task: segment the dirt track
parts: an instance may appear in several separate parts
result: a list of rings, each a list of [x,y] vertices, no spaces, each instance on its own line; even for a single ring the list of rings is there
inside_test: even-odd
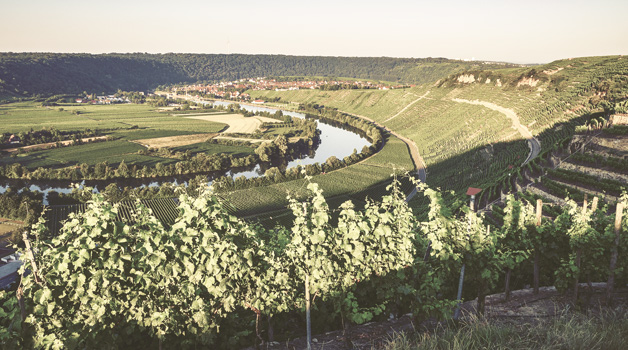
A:
[[[391,120],[400,115],[404,112],[410,107],[414,104],[427,96],[430,92],[431,91],[427,91],[426,93],[407,105],[407,106],[394,115],[383,121],[384,123]]]
[[[527,158],[523,163],[523,166],[539,154],[541,150],[540,142],[531,134],[527,127],[521,124],[518,115],[511,109],[507,108],[488,102],[476,100],[472,101],[458,98],[451,100],[455,102],[472,104],[477,105],[481,105],[485,107],[499,112],[505,115],[512,120],[514,129],[518,130],[522,137],[527,140],[530,151]]]
[[[31,145],[22,147],[6,149],[3,151],[11,153],[17,152],[18,150],[29,151],[41,149],[45,149],[50,148],[56,145],[56,142],[50,142],[52,143],[47,143]],[[102,140],[107,138],[107,136],[100,136],[94,137],[84,138],[80,141],[86,143],[90,141]],[[59,144],[64,145],[68,145],[74,142],[74,140],[66,140],[64,141],[59,141]]]

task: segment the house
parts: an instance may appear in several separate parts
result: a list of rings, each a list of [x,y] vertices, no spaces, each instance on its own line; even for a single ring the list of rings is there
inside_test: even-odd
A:
[[[255,100],[251,103],[258,104],[263,104],[266,102],[263,100],[258,99],[256,100]]]

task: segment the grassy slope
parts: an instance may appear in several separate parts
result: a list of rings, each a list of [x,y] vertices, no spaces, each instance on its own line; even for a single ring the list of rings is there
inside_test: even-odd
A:
[[[490,143],[518,140],[518,135],[510,127],[510,122],[504,115],[480,106],[450,102],[445,95],[452,89],[439,89],[432,86],[423,86],[416,88],[384,91],[370,90],[348,90],[335,92],[312,90],[285,92],[251,92],[256,96],[282,97],[282,100],[303,103],[317,103],[337,108],[343,111],[366,116],[375,120],[411,139],[416,143],[428,167],[428,183],[435,186],[452,188],[449,184],[456,184],[455,190],[464,190],[469,182],[474,181],[476,186],[482,186],[476,182],[486,178],[486,171],[472,178],[469,169],[481,169],[490,167],[491,162],[501,168],[496,171],[507,171],[508,162],[495,162],[491,154],[493,150],[483,147]],[[509,158],[526,156],[527,148],[523,142],[518,142]],[[462,159],[456,159],[452,167],[449,161],[453,157],[469,151],[473,151]],[[417,100],[429,90],[427,98]],[[458,181],[461,174],[466,177],[466,181]],[[432,176],[432,171],[440,176]],[[435,167],[441,171],[433,171]]]
[[[416,142],[428,166],[428,183],[461,191],[470,185],[482,187],[492,183],[501,176],[505,176],[510,172],[509,165],[518,166],[528,153],[526,144],[514,130],[510,128],[511,123],[504,115],[481,106],[451,102],[452,98],[475,99],[496,103],[501,106],[514,109],[520,117],[522,124],[527,125],[533,133],[538,135],[544,148],[551,147],[553,142],[570,134],[570,125],[548,132],[556,124],[570,121],[585,112],[599,108],[600,97],[626,98],[628,60],[617,57],[594,57],[559,61],[538,67],[469,72],[477,82],[465,84],[458,82],[459,73],[434,84],[408,89],[383,91],[367,90],[324,91],[308,90],[283,92],[267,91],[250,92],[254,98],[279,97],[285,102],[316,103],[367,116],[382,123]],[[395,118],[387,121],[429,90],[427,98],[417,101]],[[539,80],[534,87],[519,83],[527,81]]]
[[[541,318],[530,321],[527,317],[516,321],[508,320],[480,319],[461,322],[459,325],[452,325],[430,333],[424,332],[395,333],[381,348],[386,350],[427,349],[449,349],[453,350],[464,349],[612,349],[623,349],[628,335],[628,321],[625,306],[615,309],[602,309],[601,315],[591,314],[566,313],[557,318],[545,319]]]

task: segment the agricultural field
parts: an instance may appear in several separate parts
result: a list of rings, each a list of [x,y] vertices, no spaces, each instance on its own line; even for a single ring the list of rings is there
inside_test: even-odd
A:
[[[127,163],[142,165],[154,164],[158,162],[164,162],[175,161],[171,159],[149,156],[142,156],[136,152],[145,149],[141,145],[123,140],[115,140],[113,141],[94,143],[90,143],[82,145],[65,147],[19,154],[15,157],[4,157],[0,158],[0,165],[9,165],[15,163],[20,163],[25,167],[31,169],[35,169],[39,167],[64,167],[77,164],[85,163],[91,165],[106,161],[110,164],[119,164],[123,159]]]
[[[232,116],[220,111],[202,113],[204,117],[190,117],[190,113],[172,112],[157,112],[154,107],[147,105],[130,104],[108,105],[83,105],[69,104],[52,107],[43,107],[34,102],[20,102],[0,106],[0,134],[13,134],[18,135],[47,128],[54,128],[60,132],[78,133],[88,131],[95,132],[102,136],[106,136],[111,140],[57,148],[36,150],[36,145],[30,146],[32,150],[19,152],[12,156],[0,154],[0,166],[18,163],[31,170],[41,167],[60,168],[84,163],[92,166],[106,160],[110,165],[115,166],[124,160],[126,164],[134,164],[140,166],[153,166],[158,163],[167,164],[174,163],[175,159],[153,154],[141,154],[146,146],[157,148],[165,147],[170,148],[189,147],[193,152],[218,153],[251,154],[249,147],[212,145],[206,144],[206,140],[228,127],[227,123],[212,121],[210,116],[219,120],[238,119],[234,124],[259,125],[262,121],[250,117],[251,123],[241,122],[242,116]]]
[[[195,114],[186,116],[185,118],[206,121],[214,123],[228,124],[228,128],[223,132],[228,133],[242,133],[251,134],[258,130],[263,123],[275,123],[280,122],[276,119],[256,116],[250,117],[245,117],[239,114]]]
[[[145,139],[141,139],[135,140],[135,142],[147,148],[162,148],[164,147],[169,148],[192,145],[199,143],[203,143],[215,136],[217,134],[195,134],[193,135],[184,135],[164,137],[160,137]]]
[[[230,154],[236,157],[242,157],[254,154],[255,148],[251,147],[230,145],[216,144],[212,144],[204,142],[202,143],[197,143],[189,145],[181,146],[172,148],[172,151],[177,152],[183,152],[190,151],[194,155],[199,153],[212,154],[217,154],[221,153]]]

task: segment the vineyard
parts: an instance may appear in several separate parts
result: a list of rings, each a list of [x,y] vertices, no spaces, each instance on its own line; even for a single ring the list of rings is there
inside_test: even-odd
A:
[[[483,188],[480,199],[486,204],[501,197],[503,193],[516,192],[518,184],[526,184],[525,174],[539,173],[541,159],[522,166],[528,150],[516,131],[510,128],[510,121],[498,112],[483,107],[451,102],[456,98],[489,102],[515,111],[520,120],[540,142],[542,150],[541,158],[545,159],[558,147],[565,147],[578,128],[585,124],[595,128],[602,125],[614,109],[622,110],[626,94],[628,63],[623,57],[609,56],[564,60],[530,68],[514,68],[457,73],[430,86],[384,91],[322,91],[318,90],[278,91],[251,91],[252,96],[259,98],[278,98],[282,101],[305,104],[320,104],[368,117],[411,139],[417,144],[428,169],[427,183],[433,186],[456,191],[461,199],[468,186]],[[566,191],[558,191],[558,179],[547,179],[546,183],[562,196]],[[621,154],[604,154],[609,163],[622,158]],[[605,132],[625,133],[621,126]],[[583,190],[575,188],[567,192],[575,194]],[[458,79],[463,76],[469,80]]]
[[[456,306],[459,274],[463,273],[462,300],[478,299],[476,311],[483,314],[486,295],[500,290],[510,299],[510,291],[531,283],[536,294],[542,285],[553,285],[579,305],[586,306],[592,282],[606,282],[605,302],[612,304],[628,281],[628,241],[622,233],[628,230],[628,197],[624,193],[619,202],[606,204],[595,199],[580,205],[570,200],[547,211],[541,202],[507,196],[503,207],[496,205],[489,216],[478,214],[459,201],[448,205],[441,192],[419,185],[428,203],[425,213],[413,212],[398,184],[391,187],[380,202],[366,202],[358,208],[348,201],[333,210],[316,183],[308,183],[303,200],[289,199],[291,221],[271,229],[233,217],[211,192],[192,197],[185,194],[177,200],[161,200],[111,205],[97,195],[78,215],[72,214],[54,237],[41,221],[31,234],[31,241],[21,252],[31,273],[22,277],[21,293],[0,291],[0,343],[7,347],[100,347],[139,346],[236,348],[306,335],[309,342],[314,334],[411,313],[417,322],[431,317],[450,318]],[[152,213],[173,217],[180,213],[175,221],[164,226]],[[21,310],[17,297],[25,303]]]
[[[269,170],[263,187],[216,187],[218,192],[186,190],[179,197],[107,202],[103,194],[94,194],[88,203],[48,207],[19,248],[24,265],[18,290],[0,291],[0,348],[225,348],[258,347],[303,336],[312,344],[314,335],[411,314],[417,325],[426,320],[458,318],[457,306],[463,301],[476,300],[474,311],[483,315],[489,293],[503,292],[505,301],[512,300],[512,291],[529,285],[536,299],[542,286],[553,286],[571,301],[569,308],[592,311],[593,284],[604,283],[604,303],[622,308],[628,277],[628,216],[626,126],[612,125],[608,115],[625,107],[628,65],[622,57],[597,57],[553,62],[544,66],[461,72],[430,85],[392,90],[345,90],[251,91],[252,98],[272,98],[288,106],[360,128],[374,143],[367,158],[354,156],[302,167],[313,175],[288,177],[288,172]],[[21,102],[0,108],[8,123],[1,128],[15,128],[24,119],[36,127],[52,122],[59,130],[102,129],[114,138],[104,147],[97,143],[3,157],[0,161],[22,161],[25,168],[71,165],[73,160],[105,159],[122,164],[115,174],[129,174],[125,162],[142,165],[163,159],[166,167],[173,158],[170,152],[138,152],[132,140],[200,133],[200,121],[151,111],[143,106],[67,106],[51,109]],[[529,147],[507,115],[478,104],[462,103],[455,99],[486,101],[515,111],[521,123],[541,142],[541,154],[524,165]],[[405,142],[364,120],[338,111],[368,117],[416,143],[428,169],[427,184],[407,175],[415,169]],[[186,156],[217,152],[252,155],[252,147],[234,143],[184,145],[172,151]],[[266,128],[270,137],[290,134],[285,123]],[[473,207],[466,205],[468,186],[481,188]],[[408,204],[405,196],[416,188],[419,194]],[[223,125],[201,123],[216,132]],[[10,176],[24,169],[12,167]]]
[[[390,182],[393,174],[402,175],[413,170],[414,166],[408,152],[407,145],[395,137],[390,136],[381,150],[374,155],[356,164],[330,172],[313,176],[312,181],[317,182],[327,198],[339,196],[347,199],[359,192],[368,195],[371,190],[378,192],[384,186]],[[288,193],[297,198],[302,198],[307,192],[307,179],[302,179],[301,179],[248,189],[232,191],[220,194],[234,209],[234,213],[243,216],[255,215],[270,211],[285,209],[288,202],[287,197]]]
[[[174,198],[159,198],[155,199],[118,202],[116,221],[124,222],[130,225],[135,223],[139,212],[137,208],[140,204],[148,209],[151,215],[154,215],[164,226],[169,227],[179,218],[180,214],[178,207],[178,199]],[[89,204],[84,203],[82,204],[49,206],[45,208],[44,216],[47,228],[52,233],[56,234],[61,230],[65,221],[69,218],[71,214],[77,215],[81,215],[89,208]]]
[[[626,146],[626,135],[609,133],[607,131],[616,129],[604,123],[607,127],[591,130],[585,130],[568,139],[556,145],[552,152],[546,152],[526,169],[526,178],[536,181],[536,183],[530,183],[528,189],[549,201],[564,203],[564,199],[568,197],[581,203],[588,197],[593,197],[612,202],[618,200],[628,189],[628,178],[626,171],[624,158],[628,153]]]

